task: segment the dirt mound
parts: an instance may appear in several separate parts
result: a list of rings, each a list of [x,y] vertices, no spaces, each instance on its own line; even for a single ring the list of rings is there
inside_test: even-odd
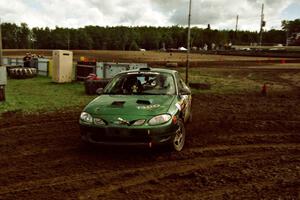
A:
[[[88,148],[81,143],[79,135],[78,119],[80,110],[62,111],[56,113],[32,115],[23,115],[19,113],[5,113],[0,120],[0,199],[299,199],[300,183],[300,158],[300,112],[298,96],[293,94],[276,94],[266,97],[261,97],[255,94],[239,95],[223,95],[199,94],[193,96],[193,123],[188,126],[188,135],[186,147],[181,153],[169,152],[164,149],[157,149],[153,150],[132,148],[128,149],[120,148]]]

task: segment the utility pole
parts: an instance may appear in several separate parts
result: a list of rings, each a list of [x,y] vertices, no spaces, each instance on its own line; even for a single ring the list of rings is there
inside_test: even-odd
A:
[[[1,25],[2,27],[1,17],[0,20],[0,102],[5,101],[5,86],[7,83],[6,67],[2,66],[2,30]]]
[[[236,28],[235,30],[237,33],[238,27],[239,15],[237,15],[236,20]]]
[[[70,33],[68,29],[67,41],[68,51],[70,48]]]
[[[3,55],[2,50],[2,27],[1,29],[2,25],[1,18],[0,19],[0,66],[2,66],[2,53]]]
[[[191,10],[192,0],[190,0],[189,3],[189,8],[188,23],[188,29],[187,44],[187,54],[186,69],[186,82],[188,86],[189,83],[188,78],[189,68],[190,62],[189,62],[190,46],[191,46],[190,43],[190,38],[191,32],[190,28],[191,20]]]
[[[287,25],[286,32],[286,46],[289,46],[289,36],[288,38],[289,34],[289,27]]]
[[[264,4],[262,4],[261,17],[261,21],[260,32],[260,36],[259,45],[262,46],[262,41],[263,27],[265,26],[264,15]]]
[[[235,34],[235,46],[237,42],[237,38],[239,38],[237,36],[238,32],[237,34],[238,28],[239,15],[237,15],[236,20]]]

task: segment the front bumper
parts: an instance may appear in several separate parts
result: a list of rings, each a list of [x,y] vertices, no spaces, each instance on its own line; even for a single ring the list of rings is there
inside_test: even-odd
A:
[[[155,145],[158,145],[170,143],[175,135],[178,126],[170,122],[169,123],[157,126],[139,127],[124,126],[116,127],[112,126],[102,127],[91,126],[91,125],[80,124],[80,131],[82,140],[89,143],[100,145],[105,145],[116,146],[114,145],[123,146],[146,146],[151,147]]]

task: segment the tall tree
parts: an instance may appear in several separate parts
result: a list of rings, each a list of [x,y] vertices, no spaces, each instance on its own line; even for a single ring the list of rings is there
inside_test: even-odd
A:
[[[187,28],[179,26],[163,27],[151,27],[147,26],[139,27],[127,27],[123,26],[111,27],[89,26],[77,29],[73,29],[58,27],[53,29],[36,27],[31,29],[24,23],[19,25],[8,23],[2,24],[3,48],[32,48],[32,47],[40,49],[93,49],[98,50],[102,49],[115,50],[131,50],[139,48],[144,48],[150,50],[157,50],[163,47],[170,48],[186,47]],[[244,44],[257,43],[259,40],[259,35],[257,32],[245,31],[240,31],[236,32],[232,30],[213,30],[209,24],[206,29],[195,27],[191,28],[191,45],[197,47],[202,47],[206,44],[210,47],[213,42],[216,46],[225,44],[233,41],[237,44]],[[264,32],[264,41],[269,44],[284,43],[285,39],[285,30],[289,30],[290,34],[289,37],[300,31],[300,19],[292,21],[283,21],[282,26],[283,30],[272,30]]]
[[[29,42],[30,36],[30,32],[31,30],[29,29],[27,24],[25,23],[21,23],[21,26],[18,28],[17,35],[18,48],[21,49],[26,49],[30,48],[30,40]]]
[[[291,21],[285,20],[282,21],[282,26],[283,30],[288,31],[290,33],[300,32],[300,19],[296,19]]]
[[[3,48],[6,49],[17,49],[18,47],[17,35],[19,27],[15,24],[7,23],[3,23],[2,26],[2,32]]]

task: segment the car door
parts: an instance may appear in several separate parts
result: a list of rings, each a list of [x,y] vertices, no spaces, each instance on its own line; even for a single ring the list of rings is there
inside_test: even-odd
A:
[[[191,115],[191,100],[192,102],[191,91],[189,87],[188,87],[180,76],[179,73],[176,73],[176,79],[178,88],[179,100],[181,108],[182,115],[184,120],[184,122],[186,122],[190,119]]]

